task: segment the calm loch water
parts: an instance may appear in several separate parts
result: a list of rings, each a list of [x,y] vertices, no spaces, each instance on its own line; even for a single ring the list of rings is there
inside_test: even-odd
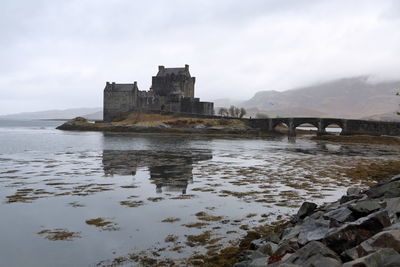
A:
[[[347,186],[356,182],[345,176],[345,169],[358,164],[377,163],[399,157],[399,149],[385,146],[355,145],[343,145],[313,142],[305,138],[299,138],[294,142],[289,142],[286,137],[251,138],[146,134],[125,134],[90,132],[67,132],[53,129],[61,122],[43,121],[0,121],[0,257],[2,266],[100,266],[115,263],[121,258],[121,266],[137,265],[137,257],[150,257],[158,260],[171,259],[184,265],[185,259],[196,253],[204,253],[233,244],[247,229],[274,221],[296,210],[303,201],[308,199],[318,203],[334,200],[343,193]]]

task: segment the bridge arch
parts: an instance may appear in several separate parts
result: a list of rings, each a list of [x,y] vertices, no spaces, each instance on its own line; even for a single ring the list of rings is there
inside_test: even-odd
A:
[[[280,132],[285,132],[285,133],[289,131],[289,123],[284,121],[280,121],[276,123],[274,123],[272,127],[273,131]]]
[[[345,126],[343,120],[339,119],[321,119],[321,125],[320,132],[324,134],[329,133],[339,133],[339,134],[343,132]],[[340,132],[331,131],[327,131],[327,128],[329,128],[329,126],[339,127],[340,128]]]
[[[327,125],[326,126],[323,130],[325,133],[330,134],[339,134],[339,136],[342,131],[343,131],[343,127],[337,123],[331,123]]]
[[[318,125],[317,123],[313,123],[305,122],[303,123],[299,123],[295,125],[294,126],[294,131],[299,130],[308,131],[312,132],[310,131],[318,132]],[[304,127],[304,128],[306,127],[310,129],[299,129],[297,128],[301,128]]]

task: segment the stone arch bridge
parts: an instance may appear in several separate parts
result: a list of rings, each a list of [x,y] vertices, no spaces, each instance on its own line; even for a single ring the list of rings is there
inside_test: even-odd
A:
[[[291,118],[279,118],[257,119],[242,119],[251,127],[269,131],[276,131],[276,127],[281,124],[286,124],[289,130],[288,132],[289,136],[296,136],[296,128],[304,124],[312,125],[318,129],[317,134],[322,135],[327,134],[326,129],[328,126],[335,125],[339,126],[342,130],[340,135],[371,135],[378,136],[383,135],[400,136],[400,122],[388,122],[380,121],[358,120],[348,119],[326,118],[298,117]]]

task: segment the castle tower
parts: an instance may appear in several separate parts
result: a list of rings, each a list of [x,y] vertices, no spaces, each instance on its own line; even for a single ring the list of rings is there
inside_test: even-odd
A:
[[[175,95],[179,94],[185,97],[194,98],[194,91],[195,77],[191,77],[189,70],[189,65],[185,65],[185,67],[181,68],[166,68],[163,66],[159,66],[159,69],[157,75],[152,77],[152,91],[156,94],[162,96],[168,96],[173,94]]]
[[[113,82],[106,82],[106,85],[104,89],[103,100],[104,100],[103,107],[103,120],[107,122],[111,121],[112,119],[121,114],[125,114],[134,111],[137,102],[137,98],[138,88],[136,80],[133,84],[121,84]]]

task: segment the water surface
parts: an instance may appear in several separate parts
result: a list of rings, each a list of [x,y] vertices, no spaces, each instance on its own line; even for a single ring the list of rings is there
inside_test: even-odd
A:
[[[319,203],[334,200],[345,191],[346,186],[357,182],[346,177],[344,170],[362,162],[380,162],[397,158],[399,151],[394,147],[363,145],[344,145],[314,142],[301,137],[294,142],[289,142],[286,137],[254,138],[119,133],[77,132],[60,131],[53,128],[61,122],[43,121],[0,121],[0,236],[0,257],[4,266],[88,266],[110,264],[112,260],[121,256],[134,255],[147,256],[159,259],[171,258],[179,262],[195,253],[203,253],[233,244],[248,229],[258,225],[272,222],[296,210],[305,199]],[[204,244],[193,237],[201,234],[207,238]],[[132,260],[121,265],[136,265]]]

